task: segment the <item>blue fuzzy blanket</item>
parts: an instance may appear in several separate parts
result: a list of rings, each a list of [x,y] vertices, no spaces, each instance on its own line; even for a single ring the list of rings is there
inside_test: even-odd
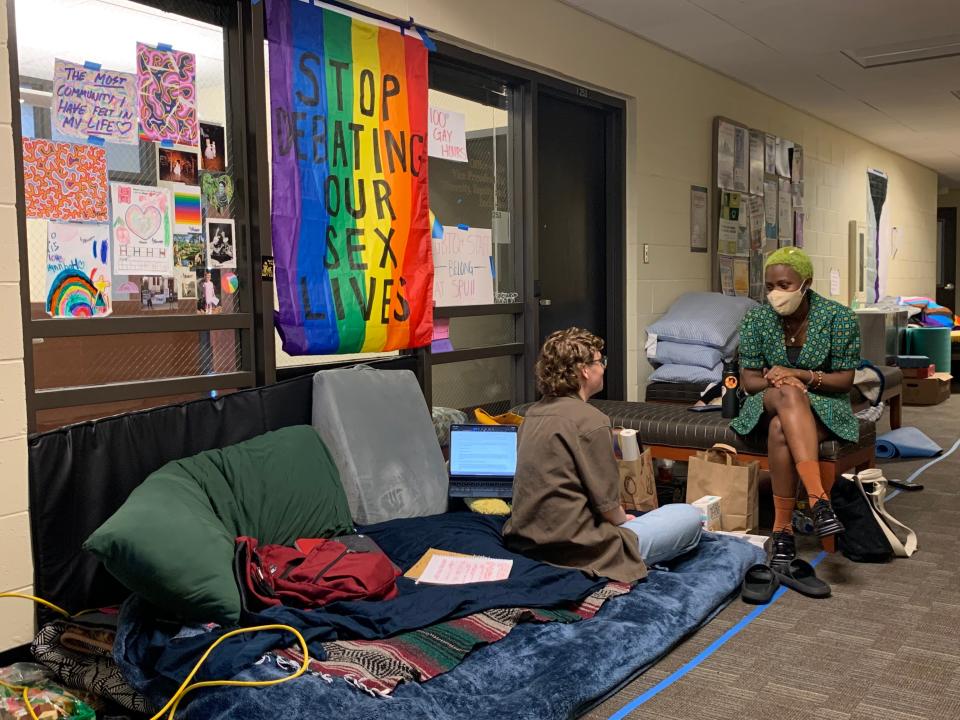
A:
[[[330,682],[311,674],[275,687],[206,689],[196,693],[177,714],[183,720],[274,720],[278,717],[331,717],[340,719],[386,720],[396,718],[432,720],[505,717],[526,720],[573,717],[667,653],[678,642],[710,620],[737,590],[747,566],[763,560],[763,552],[741,540],[705,534],[697,550],[667,569],[652,569],[646,581],[637,585],[628,595],[608,600],[594,619],[572,624],[520,625],[501,641],[471,653],[457,668],[424,684],[410,683],[399,686],[391,698],[372,697],[340,680]],[[236,677],[241,680],[263,680],[290,674],[269,658]]]

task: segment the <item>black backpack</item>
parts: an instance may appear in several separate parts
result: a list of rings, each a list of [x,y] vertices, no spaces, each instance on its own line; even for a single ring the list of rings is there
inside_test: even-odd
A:
[[[890,562],[894,556],[893,549],[880,527],[867,501],[855,483],[843,478],[838,478],[834,484],[831,493],[831,499],[834,511],[837,517],[844,526],[845,531],[838,536],[838,548],[844,556],[854,562],[873,563],[881,563]],[[864,483],[865,488],[869,492],[871,483]]]

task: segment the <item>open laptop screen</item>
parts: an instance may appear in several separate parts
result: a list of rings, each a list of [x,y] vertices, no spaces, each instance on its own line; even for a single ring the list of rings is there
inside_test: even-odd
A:
[[[450,474],[452,478],[469,477],[512,478],[515,474],[517,455],[517,426],[462,425],[454,423],[451,427],[450,440]]]

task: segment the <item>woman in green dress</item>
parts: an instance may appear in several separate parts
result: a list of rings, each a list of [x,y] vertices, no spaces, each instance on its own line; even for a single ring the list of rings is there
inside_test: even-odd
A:
[[[743,320],[740,332],[741,383],[748,396],[732,426],[740,435],[766,431],[775,509],[772,566],[788,564],[797,556],[791,523],[799,479],[808,495],[817,535],[821,537],[844,531],[836,517],[822,483],[819,467],[819,443],[831,436],[856,443],[859,437],[859,424],[852,412],[849,395],[860,358],[860,335],[855,314],[846,307],[812,291],[813,266],[805,252],[791,247],[772,252],[765,264],[765,280],[768,302],[751,310]]]

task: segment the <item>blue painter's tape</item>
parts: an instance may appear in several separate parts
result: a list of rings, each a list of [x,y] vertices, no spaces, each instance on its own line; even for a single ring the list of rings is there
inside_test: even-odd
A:
[[[433,52],[437,51],[437,47],[435,43],[429,36],[427,32],[422,28],[418,26],[414,26],[421,38],[424,44],[428,51]]]
[[[90,145],[91,144],[99,146],[104,146],[105,142],[104,138],[97,136],[88,136],[87,141]]]
[[[170,148],[174,147],[174,144],[172,140],[167,139],[160,141],[160,146],[166,148]]]
[[[495,278],[496,280],[496,271],[494,259],[494,256],[490,255],[489,258],[491,274],[494,280]]]
[[[464,224],[458,224],[457,226],[460,230],[464,231],[468,231],[470,229],[468,225]]]
[[[84,67],[89,70],[98,71],[102,68],[101,64],[90,61],[84,61]]]
[[[649,700],[693,670],[729,640],[735,636],[787,592],[788,588],[783,585],[773,596],[768,603],[757,607],[695,657],[669,676],[610,716],[608,720],[623,720],[635,709]],[[820,552],[811,563],[812,567],[818,565],[826,556],[826,552]]]
[[[258,5],[260,2],[260,0],[251,0],[251,5]]]
[[[172,45],[164,43],[158,43],[156,49],[160,51],[164,51],[168,52],[173,50]]]

